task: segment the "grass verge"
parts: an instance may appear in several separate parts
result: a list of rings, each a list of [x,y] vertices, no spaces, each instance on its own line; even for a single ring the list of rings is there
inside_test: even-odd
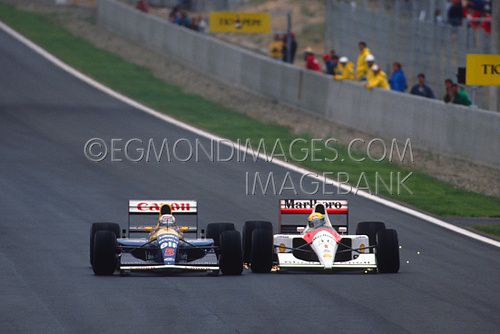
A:
[[[486,234],[487,234],[500,238],[500,225],[473,225],[472,227],[477,230]]]
[[[296,136],[285,127],[264,123],[224,107],[198,96],[184,92],[181,88],[164,82],[154,76],[148,69],[132,64],[116,55],[95,47],[87,41],[72,34],[51,20],[49,16],[18,9],[10,5],[0,4],[0,19],[65,62],[98,81],[129,97],[178,119],[232,140],[249,138],[256,147],[261,138],[269,144],[268,153],[278,138],[285,154],[280,158],[296,161],[295,157],[304,157],[303,150],[314,145],[319,149],[314,153],[318,161],[312,161],[311,157],[302,162],[295,162],[305,167],[316,171],[336,174],[340,172],[347,173],[351,184],[395,200],[438,215],[449,216],[500,216],[500,199],[459,189],[420,172],[413,172],[404,184],[407,188],[398,186],[397,177],[404,178],[411,171],[385,161],[377,162],[367,159],[361,163],[348,157],[346,146],[330,145],[326,149],[324,143],[313,143],[310,136],[304,135],[307,140],[289,148]],[[357,153],[356,158],[366,158],[363,154]],[[338,154],[338,158],[333,162],[326,161],[333,158]]]

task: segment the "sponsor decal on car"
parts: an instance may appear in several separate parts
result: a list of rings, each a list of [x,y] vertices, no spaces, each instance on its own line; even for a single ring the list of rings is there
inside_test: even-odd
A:
[[[166,204],[170,205],[173,213],[181,214],[184,213],[197,213],[197,201],[181,200],[172,200],[168,201],[154,200],[129,200],[129,213],[134,213],[138,214],[143,213],[147,214],[152,213],[158,213],[162,205]]]
[[[179,239],[176,234],[162,234],[158,236],[158,242],[160,246],[160,249],[162,249],[162,253],[164,264],[175,264],[176,254],[176,250],[178,246]]]
[[[166,257],[170,257],[174,255],[175,253],[175,252],[174,248],[166,248],[164,251],[165,258]]]
[[[327,213],[338,214],[346,214],[348,211],[348,205],[347,201],[343,200],[304,200],[287,199],[283,200],[280,200],[280,214],[306,214],[311,213],[314,208],[316,204],[320,203],[324,205],[326,209]]]
[[[327,238],[325,239],[331,238],[335,239],[335,242],[339,243],[342,238],[335,230],[331,229],[323,228],[321,228],[314,231],[304,234],[303,239],[309,244],[310,244],[315,240],[318,238]]]

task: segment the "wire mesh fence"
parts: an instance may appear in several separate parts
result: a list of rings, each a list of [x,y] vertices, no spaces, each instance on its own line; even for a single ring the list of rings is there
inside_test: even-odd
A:
[[[335,49],[338,54],[345,55],[355,61],[358,53],[358,41],[366,41],[377,62],[389,75],[393,61],[401,62],[410,85],[416,82],[416,78],[419,73],[425,73],[429,85],[438,97],[445,95],[444,80],[450,78],[455,81],[458,66],[465,66],[466,53],[491,53],[491,35],[478,23],[474,29],[466,18],[461,26],[452,26],[446,22],[446,0],[359,0],[355,1],[327,0],[325,26],[325,49]],[[484,108],[488,108],[488,92],[485,88],[477,91],[475,104]]]

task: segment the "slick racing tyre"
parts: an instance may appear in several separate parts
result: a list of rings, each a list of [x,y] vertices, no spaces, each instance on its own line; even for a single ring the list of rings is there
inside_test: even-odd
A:
[[[273,234],[271,230],[264,228],[255,228],[252,233],[251,244],[250,261],[250,265],[252,272],[259,273],[268,273],[272,270],[274,252],[273,245]]]
[[[382,273],[398,273],[400,265],[399,248],[398,236],[396,231],[392,229],[384,229],[377,232],[377,252],[376,250],[377,267],[378,271]]]
[[[97,275],[112,275],[116,268],[118,263],[116,250],[117,246],[117,239],[115,234],[111,231],[102,230],[96,232],[94,236],[93,265],[92,263],[93,272]]]
[[[273,227],[271,222],[267,221],[245,221],[242,232],[243,259],[245,263],[250,263],[250,258],[252,243],[252,234],[254,230],[258,228],[263,229],[273,232]]]
[[[360,222],[357,226],[356,231],[356,235],[367,235],[369,239],[369,245],[371,246],[376,245],[376,235],[378,231],[386,229],[385,228],[385,224],[382,222]],[[373,249],[370,249],[370,253],[374,253]]]
[[[219,266],[222,274],[227,275],[241,275],[243,268],[242,254],[241,243],[241,234],[237,231],[223,231],[220,236],[220,249]]]
[[[91,227],[90,236],[90,261],[91,265],[93,262],[94,240],[94,236],[97,231],[109,231],[113,232],[116,236],[116,238],[120,238],[120,225],[115,223],[103,222],[99,222],[101,223],[93,223]]]
[[[214,246],[220,246],[220,236],[222,232],[227,231],[234,231],[235,229],[234,224],[232,223],[222,222],[220,223],[210,223],[207,225],[206,234],[206,238],[215,240],[214,241]]]

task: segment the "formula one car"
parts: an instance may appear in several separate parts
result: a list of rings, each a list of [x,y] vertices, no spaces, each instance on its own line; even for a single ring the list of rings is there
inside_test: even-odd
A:
[[[207,233],[206,238],[198,238],[198,214],[196,201],[172,200],[129,200],[129,207],[128,230],[120,230],[120,226],[115,223],[94,223],[91,228],[90,239],[90,259],[93,270],[96,275],[112,275],[116,270],[123,274],[134,271],[203,271],[213,274],[218,274],[220,270],[225,275],[240,275],[243,269],[241,242],[240,232],[236,231],[233,223],[212,223],[207,225]],[[176,216],[183,217],[187,221],[189,216],[195,216],[196,226],[179,225],[176,221]],[[135,221],[142,219],[143,221],[154,216],[154,224],[138,226]],[[131,233],[148,234],[141,238],[130,238]],[[193,232],[197,237],[191,239],[184,236]]]
[[[286,269],[335,270],[347,270],[352,269],[370,272],[396,273],[399,269],[399,245],[396,230],[386,228],[384,222],[360,222],[357,226],[355,235],[348,235],[348,203],[344,200],[314,200],[287,199],[280,200],[279,223],[280,234],[273,235],[271,222],[257,221],[246,222],[243,228],[243,255],[245,264],[253,271],[262,273]],[[282,224],[283,215],[299,215],[308,215],[307,224]],[[335,220],[331,221],[329,215],[335,215]]]

